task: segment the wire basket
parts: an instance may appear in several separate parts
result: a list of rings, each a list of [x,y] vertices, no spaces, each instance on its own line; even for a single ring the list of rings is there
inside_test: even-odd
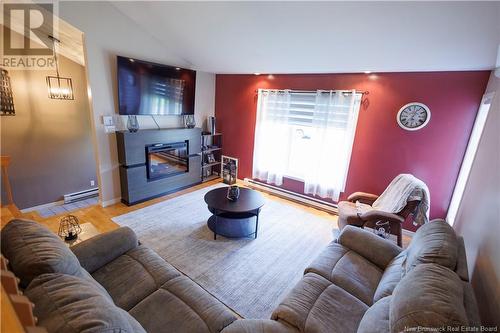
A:
[[[69,241],[73,240],[77,238],[79,233],[82,231],[77,217],[73,215],[67,215],[61,219],[58,234],[62,239],[63,237],[65,241]]]

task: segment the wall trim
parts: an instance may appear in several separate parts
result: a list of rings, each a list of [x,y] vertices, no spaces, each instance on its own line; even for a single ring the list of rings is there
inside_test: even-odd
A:
[[[331,204],[297,193],[268,184],[248,178],[244,178],[244,181],[247,186],[256,188],[262,191],[270,193],[289,200],[293,201],[321,210],[337,215],[338,215],[338,209],[336,204]]]
[[[121,197],[117,197],[119,198],[115,198],[108,200],[104,201],[100,200],[100,203],[102,207],[106,207],[117,203],[121,202]]]
[[[64,200],[61,200],[57,201],[44,204],[31,207],[22,209],[19,211],[22,213],[28,213],[34,211],[36,211],[52,207],[59,206],[64,204]]]

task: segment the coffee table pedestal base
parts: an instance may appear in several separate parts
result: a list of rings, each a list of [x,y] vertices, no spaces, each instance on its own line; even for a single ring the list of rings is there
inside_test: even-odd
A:
[[[212,215],[209,219],[207,223],[208,227],[214,234],[214,239],[216,239],[216,235],[220,235],[229,238],[238,238],[249,237],[251,236],[255,238],[257,237],[258,220],[258,216],[253,216],[245,218],[232,218]]]

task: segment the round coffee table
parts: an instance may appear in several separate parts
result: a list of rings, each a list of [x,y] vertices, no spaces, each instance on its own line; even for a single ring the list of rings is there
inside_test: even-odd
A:
[[[228,187],[222,187],[210,191],[204,196],[204,200],[207,204],[210,211],[213,215],[209,219],[207,223],[209,229],[214,232],[214,240],[218,234],[230,238],[248,237],[252,235],[257,239],[258,225],[258,219],[261,207],[264,205],[265,201],[263,197],[259,192],[249,189],[240,187],[240,195],[237,201],[231,201],[227,199],[227,193]]]

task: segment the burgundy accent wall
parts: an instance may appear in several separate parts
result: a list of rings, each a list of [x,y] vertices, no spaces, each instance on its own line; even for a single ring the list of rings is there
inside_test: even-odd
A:
[[[401,173],[410,173],[427,183],[431,196],[431,218],[445,218],[461,163],[480,102],[489,78],[490,71],[469,71],[463,72],[382,73],[378,74],[319,74],[253,75],[216,75],[216,104],[217,130],[223,133],[223,154],[239,158],[239,178],[251,178],[257,101],[256,88],[313,90],[320,89],[355,89],[369,92],[360,110],[345,192],[341,196],[341,200],[357,190],[380,194],[394,177]],[[422,102],[431,109],[431,119],[427,126],[419,131],[412,132],[401,129],[397,124],[396,115],[401,106],[410,102]],[[415,231],[412,224],[406,222],[404,228]],[[296,182],[289,182],[296,191],[300,189]]]

